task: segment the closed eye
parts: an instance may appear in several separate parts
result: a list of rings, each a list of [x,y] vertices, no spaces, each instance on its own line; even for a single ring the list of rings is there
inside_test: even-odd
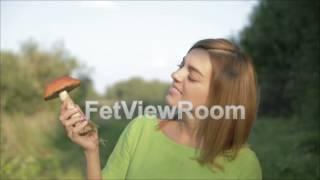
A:
[[[189,80],[192,82],[196,82],[198,80],[193,79],[189,74],[188,79]]]

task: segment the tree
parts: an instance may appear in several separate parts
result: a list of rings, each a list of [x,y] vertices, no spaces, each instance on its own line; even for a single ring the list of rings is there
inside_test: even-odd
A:
[[[304,1],[288,1],[284,0],[278,1],[262,0],[255,9],[250,19],[250,23],[240,34],[240,44],[246,52],[252,56],[258,73],[258,79],[261,86],[261,106],[260,113],[264,115],[296,115],[300,117],[309,118],[316,120],[316,115],[319,108],[319,51],[319,15],[320,3],[314,0]]]
[[[108,99],[119,100],[124,100],[130,102],[134,100],[142,100],[144,105],[153,104],[151,105],[164,104],[165,102],[165,95],[169,87],[169,84],[161,82],[156,80],[150,81],[145,81],[141,78],[137,77],[134,77],[128,80],[119,82],[110,87],[106,90],[106,98]]]
[[[39,48],[36,42],[29,40],[22,44],[20,52],[16,53],[5,51],[0,51],[1,59],[1,66],[0,70],[1,74],[1,109],[8,113],[14,113],[18,112],[27,113],[33,113],[46,107],[56,106],[59,104],[51,103],[45,103],[42,97],[45,84],[50,81],[62,75],[71,75],[75,70],[81,71],[84,67],[79,65],[77,59],[69,54],[63,46],[57,46],[53,49],[49,50],[44,50]],[[75,92],[74,97],[77,103],[83,103],[86,98],[90,95],[95,96],[96,94],[91,81],[89,74],[82,73],[78,76],[83,81],[80,87]]]

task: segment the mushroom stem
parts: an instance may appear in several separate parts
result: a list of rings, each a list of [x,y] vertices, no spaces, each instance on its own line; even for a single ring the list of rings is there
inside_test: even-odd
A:
[[[59,96],[61,101],[64,102],[66,101],[67,103],[67,109],[71,109],[76,107],[73,101],[66,90],[65,90],[61,92],[60,91]],[[72,117],[78,117],[82,115],[79,113],[74,114]]]
[[[71,99],[67,91],[65,90],[59,93],[59,98],[60,96],[61,101],[65,101],[67,99]]]

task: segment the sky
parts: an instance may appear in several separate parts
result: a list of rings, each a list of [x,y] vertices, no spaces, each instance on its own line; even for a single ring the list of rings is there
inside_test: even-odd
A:
[[[196,41],[206,38],[229,38],[238,34],[249,22],[250,14],[258,1],[238,1],[233,1],[116,1],[51,1],[47,2],[39,1],[1,1],[1,50],[9,50],[18,52],[22,42],[31,39],[39,43],[42,48],[47,49],[58,43],[63,44],[69,53],[92,70],[89,74],[93,81],[95,89],[100,93],[104,93],[106,88],[121,80],[126,80],[134,76],[150,80],[157,79],[162,81],[171,82],[171,74],[176,68],[188,50]]]

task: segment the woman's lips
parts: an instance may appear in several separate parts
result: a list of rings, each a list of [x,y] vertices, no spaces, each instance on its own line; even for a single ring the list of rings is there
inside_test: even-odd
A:
[[[172,95],[181,95],[181,93],[177,88],[173,87],[172,87],[169,89],[169,93]]]

